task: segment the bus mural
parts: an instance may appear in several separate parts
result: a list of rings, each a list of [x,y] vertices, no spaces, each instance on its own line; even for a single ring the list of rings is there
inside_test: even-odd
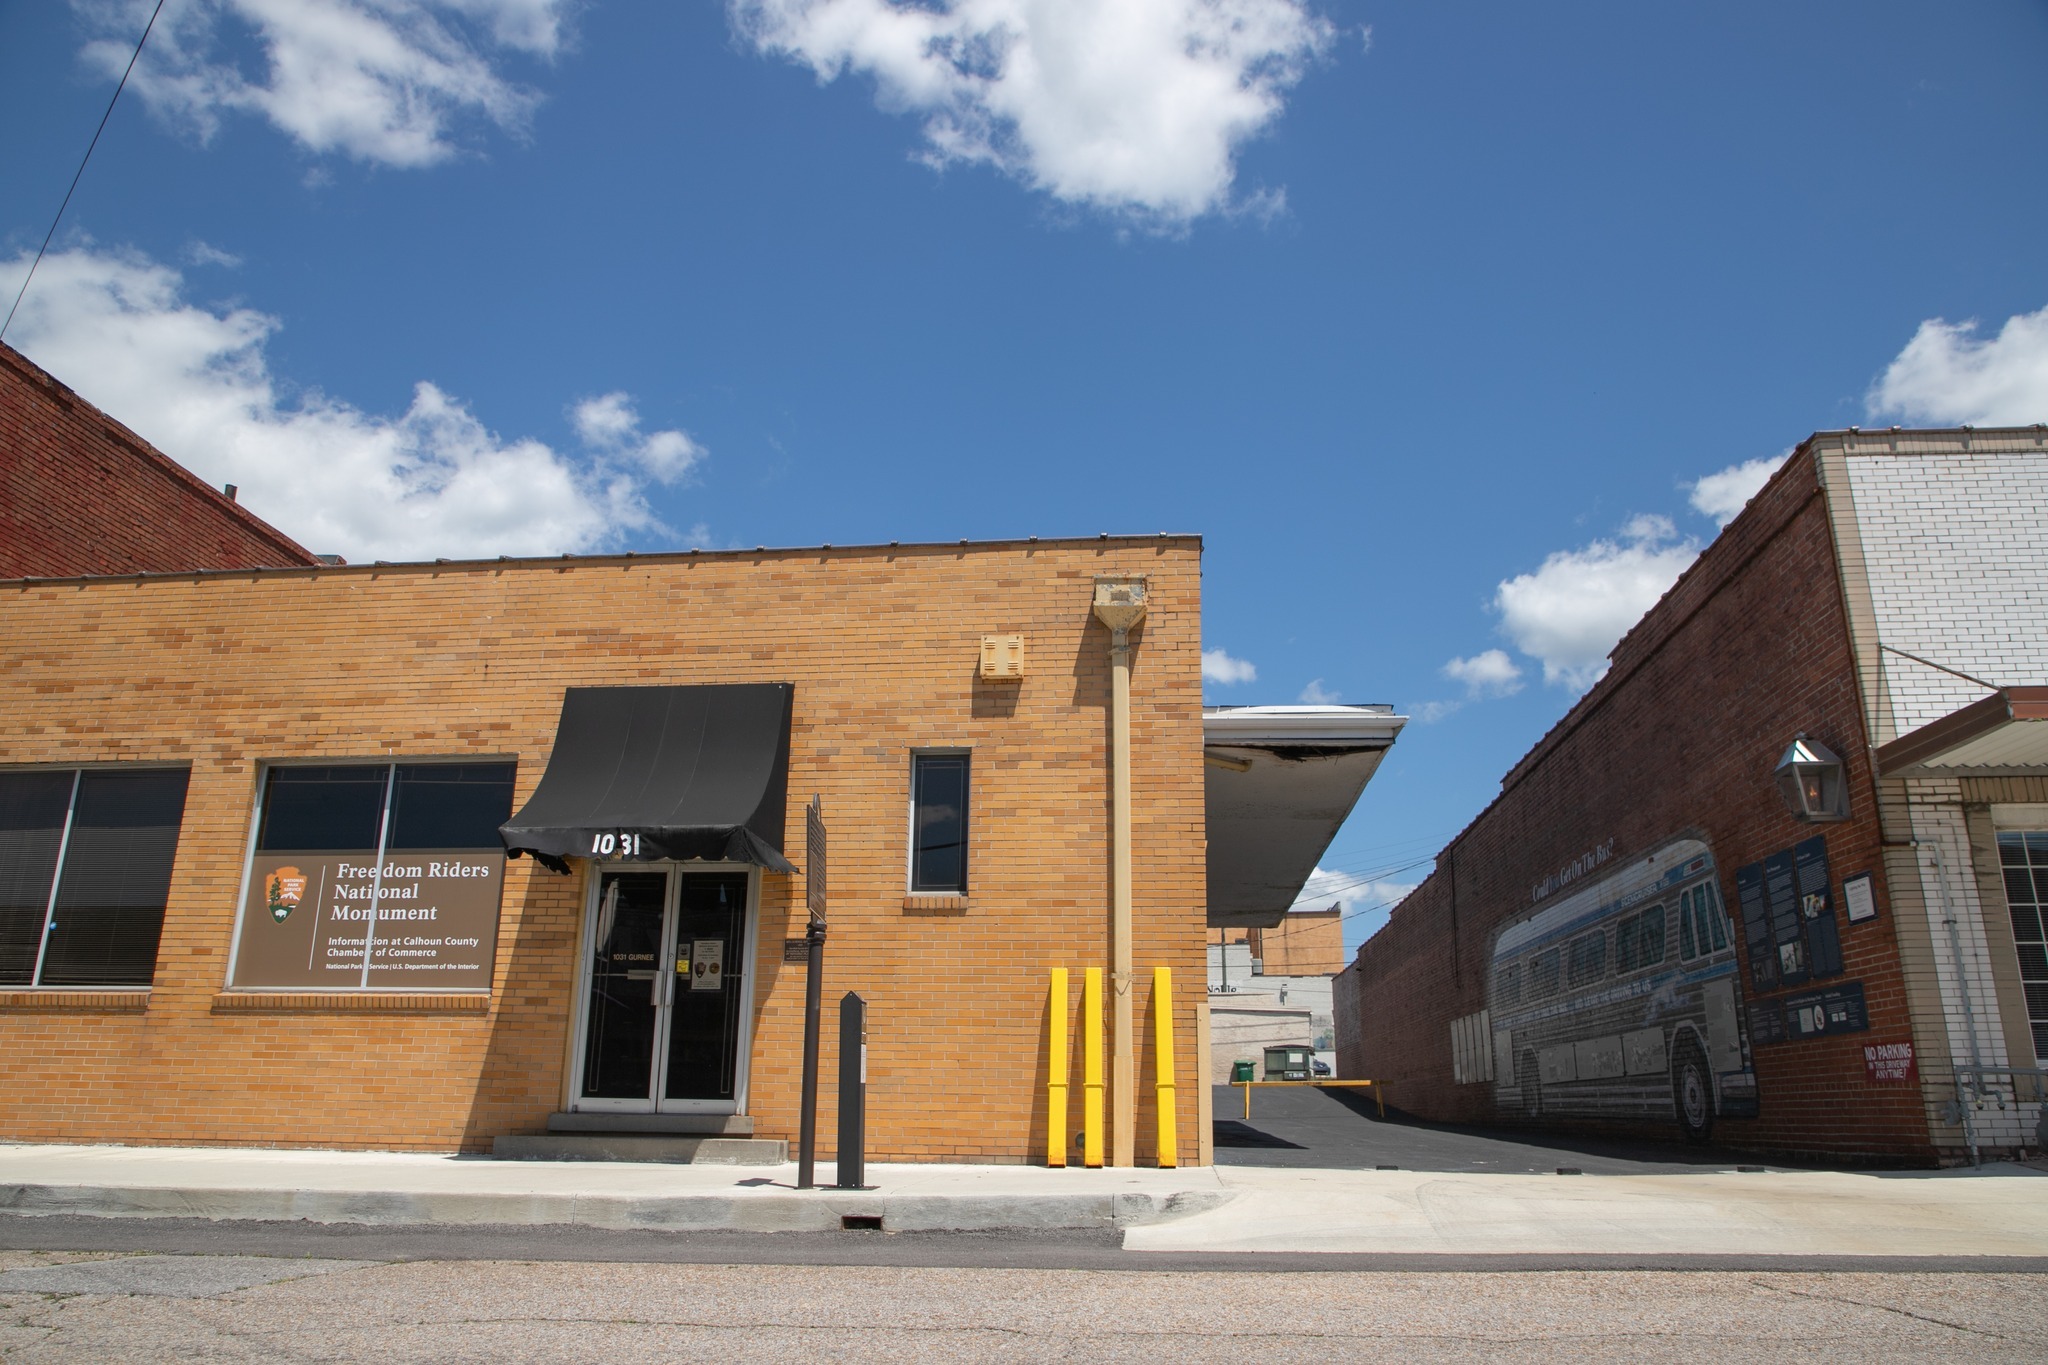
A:
[[[1496,1099],[1501,1107],[1533,1119],[1564,1115],[1633,1120],[1674,1118],[1688,1141],[1706,1141],[1715,1117],[1751,1117],[1757,1113],[1757,1089],[1738,997],[1738,943],[1721,902],[1713,856],[1705,842],[1680,837],[1502,930],[1495,944],[1488,984]]]

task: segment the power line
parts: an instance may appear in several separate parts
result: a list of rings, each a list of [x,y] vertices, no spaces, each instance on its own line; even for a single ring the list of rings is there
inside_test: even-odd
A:
[[[1312,891],[1306,890],[1296,899],[1295,904],[1324,899],[1434,862],[1437,855],[1431,854],[1411,862],[1366,870],[1351,874],[1328,875],[1326,881]]]
[[[24,279],[5,321],[0,323],[0,339],[4,336],[47,249],[103,131],[163,7],[164,0],[157,0],[157,4],[85,153],[41,247]]]

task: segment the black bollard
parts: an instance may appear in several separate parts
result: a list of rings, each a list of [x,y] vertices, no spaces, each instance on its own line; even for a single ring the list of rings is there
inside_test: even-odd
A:
[[[864,1189],[865,1106],[866,1062],[866,1005],[858,994],[848,991],[840,1001],[839,1075],[836,1189]]]
[[[814,1189],[817,1092],[821,1012],[821,986],[824,967],[825,925],[814,920],[807,929],[806,1007],[801,1087],[798,1189]]]

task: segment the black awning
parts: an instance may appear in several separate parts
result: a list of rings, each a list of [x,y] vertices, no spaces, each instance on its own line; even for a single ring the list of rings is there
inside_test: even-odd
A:
[[[567,688],[551,758],[533,797],[499,832],[509,855],[532,854],[545,865],[566,872],[570,855],[743,862],[786,873],[796,870],[782,855],[793,684],[763,684]]]

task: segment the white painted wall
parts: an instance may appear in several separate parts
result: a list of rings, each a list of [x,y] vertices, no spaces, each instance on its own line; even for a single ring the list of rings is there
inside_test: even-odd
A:
[[[1867,721],[1879,744],[1931,723],[1988,694],[1990,689],[1892,652],[1903,651],[2000,687],[2048,683],[2048,448],[1848,452],[1845,463],[1876,628],[1881,685]],[[1972,871],[1959,784],[1951,779],[1913,779],[1908,782],[1914,852],[1953,1065],[2030,1066],[2035,1058],[2007,1058],[1986,939],[1986,916],[2004,914],[2004,907],[1982,905]],[[2034,1146],[2039,1105],[1992,1101],[1971,1114],[1980,1142],[1989,1146]],[[1962,435],[1913,442],[1963,446]]]
[[[2048,683],[2048,450],[2003,453],[1853,454],[1846,461],[1881,643],[2003,686]],[[1885,651],[1881,660],[1890,707],[1873,728],[1880,743],[1940,718],[1985,695],[1986,689]]]

